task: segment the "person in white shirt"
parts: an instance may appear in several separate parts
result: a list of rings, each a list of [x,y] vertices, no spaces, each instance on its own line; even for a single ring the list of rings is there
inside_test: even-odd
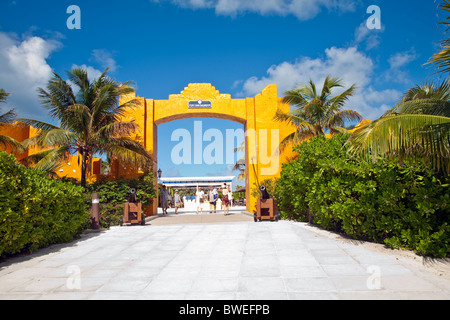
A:
[[[224,184],[224,186],[222,190],[222,202],[224,213],[225,216],[229,215],[229,212],[232,194],[230,189],[228,188],[226,184]]]
[[[199,208],[201,212],[203,212],[203,208],[204,196],[204,192],[200,189],[197,187],[196,197],[195,198],[196,203],[196,207],[197,215],[199,212]]]
[[[175,209],[175,213],[177,214],[178,213],[178,209],[181,205],[181,198],[179,194],[178,195],[178,190],[176,190],[175,193],[174,197],[173,197]]]

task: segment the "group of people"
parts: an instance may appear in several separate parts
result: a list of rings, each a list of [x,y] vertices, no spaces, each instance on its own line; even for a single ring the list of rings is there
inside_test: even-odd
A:
[[[217,203],[219,196],[217,189],[216,189],[211,186],[209,192],[207,189],[206,193],[202,190],[197,187],[197,191],[195,195],[196,213],[203,212],[203,203],[209,202],[210,208],[210,214],[213,210],[216,214]],[[231,203],[232,197],[232,193],[229,187],[225,183],[221,191],[222,191],[222,205],[224,212],[225,216],[230,214],[229,211]],[[163,214],[167,214],[167,210],[169,206],[169,202],[170,194],[166,187],[167,186],[163,186],[161,193],[161,200],[162,204]],[[176,190],[174,195],[173,200],[175,207],[175,213],[178,213],[178,209],[183,205],[180,195],[178,194],[178,190]]]
[[[197,215],[199,212],[203,212],[203,206],[202,206],[204,202],[209,202],[210,206],[210,213],[214,212],[215,213],[217,212],[216,208],[217,208],[218,193],[217,189],[215,189],[211,186],[209,191],[205,195],[205,192],[198,188],[195,197]],[[229,215],[229,211],[231,203],[232,197],[232,193],[228,186],[225,183],[222,189],[222,205],[224,212],[224,216]]]

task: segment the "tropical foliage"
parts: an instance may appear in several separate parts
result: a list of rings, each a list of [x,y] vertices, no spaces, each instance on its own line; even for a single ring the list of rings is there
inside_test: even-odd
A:
[[[0,135],[0,145],[5,147],[9,147],[13,150],[22,150],[20,143],[11,137],[6,135]],[[5,125],[13,123],[17,115],[17,114],[14,109],[12,109],[7,112],[1,115],[0,116],[0,128]],[[9,93],[4,92],[4,89],[0,89],[0,103],[4,103],[6,102],[9,95]]]
[[[132,135],[139,133],[139,128],[134,121],[122,121],[121,117],[125,115],[125,109],[133,108],[136,104],[136,99],[119,105],[119,96],[134,93],[134,89],[129,82],[121,84],[106,75],[108,69],[97,79],[90,81],[86,70],[79,68],[67,72],[68,81],[63,80],[56,72],[48,84],[46,90],[39,88],[39,95],[42,103],[53,119],[59,122],[59,126],[31,119],[21,119],[19,120],[40,130],[38,135],[25,142],[28,147],[34,145],[45,151],[29,156],[27,160],[36,164],[35,168],[46,171],[54,171],[69,153],[78,153],[82,156],[81,185],[86,187],[86,172],[90,161],[95,154],[100,155],[104,154],[111,155],[123,162],[145,167],[151,162],[151,156],[141,144],[133,140]]]
[[[321,92],[317,90],[316,85],[312,80],[296,89],[286,91],[282,102],[291,104],[295,109],[289,112],[285,113],[279,110],[275,115],[274,120],[284,122],[295,125],[296,131],[284,139],[280,145],[280,149],[282,149],[291,143],[295,144],[315,136],[323,135],[328,131],[335,133],[345,131],[344,126],[346,121],[361,120],[364,118],[354,110],[342,110],[345,104],[354,93],[357,88],[353,85],[338,95],[332,96],[333,89],[340,88],[344,88],[343,81],[339,78],[327,76],[325,80]]]
[[[130,189],[133,188],[137,190],[137,200],[143,204],[144,209],[149,206],[151,206],[156,195],[156,192],[154,186],[154,178],[153,174],[148,174],[135,179],[111,181],[107,181],[99,180],[98,182],[88,185],[88,194],[95,193],[99,193],[100,197],[100,228],[107,228],[115,225],[119,225],[120,218],[123,217],[124,203],[128,202]]]
[[[345,134],[340,134],[330,139],[320,136],[298,145],[293,149],[300,154],[297,159],[283,166],[280,179],[275,183],[275,197],[285,219],[308,221],[310,213],[314,218],[315,223],[327,229],[343,233],[354,239],[379,242],[394,248],[406,248],[426,256],[443,257],[450,255],[450,205],[449,178],[433,174],[418,162],[414,163],[405,162],[402,166],[387,160],[381,160],[375,163],[357,157],[348,156],[346,142],[349,136]]]
[[[45,173],[18,164],[14,156],[8,155],[4,152],[0,152],[0,259],[19,252],[30,252],[51,244],[72,241],[88,227],[90,219],[87,206],[83,195],[84,189],[78,186],[49,178]]]
[[[441,40],[440,43],[442,50],[434,55],[429,61],[428,63],[434,64],[436,66],[438,73],[446,73],[450,72],[450,39]],[[450,25],[450,20],[449,22],[450,14],[449,16],[450,8],[450,0],[443,0],[439,5],[439,7],[446,16],[444,21],[440,22],[445,28],[444,34],[448,32]]]
[[[377,120],[357,129],[349,141],[350,147],[349,151],[371,156],[375,161],[379,157],[398,158],[401,165],[405,158],[421,158],[437,171],[450,172],[450,86],[448,82],[444,82],[439,85],[428,83],[411,89],[405,94],[401,103],[390,110]]]

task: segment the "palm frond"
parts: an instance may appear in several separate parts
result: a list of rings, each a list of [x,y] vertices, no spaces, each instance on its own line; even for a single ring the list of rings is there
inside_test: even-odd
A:
[[[349,98],[354,95],[355,92],[358,88],[355,86],[357,85],[353,85],[340,94],[330,99],[328,103],[329,107],[329,113],[330,115],[338,111],[344,106],[346,102],[348,102]]]
[[[233,152],[245,152],[245,141],[243,141],[239,146],[233,149]]]
[[[448,166],[450,159],[450,118],[446,117],[429,115],[415,114],[406,114],[408,115],[386,116],[357,129],[348,141],[350,153],[356,153],[370,156],[375,160],[379,157],[387,157],[394,156],[399,157],[418,156],[432,163],[435,168],[442,168]]]
[[[330,128],[330,133],[333,134],[338,134],[342,133],[346,134],[350,134],[351,132],[350,130],[342,127],[336,126],[334,126]]]
[[[441,51],[433,55],[429,61],[425,64],[434,64],[437,70],[437,73],[446,73],[450,72],[450,40],[447,39],[440,42],[442,49]],[[447,0],[442,0],[444,1],[438,5],[439,9],[448,13],[445,20],[439,23],[444,25],[448,28],[444,31],[447,32],[450,25],[450,18],[448,14],[450,10],[450,2]]]
[[[385,115],[418,114],[423,114],[434,115],[439,116],[450,117],[450,101],[443,100],[427,99],[423,99],[419,100],[413,100],[404,102],[398,105],[385,113]]]
[[[303,106],[308,103],[307,102],[307,101],[299,91],[298,89],[293,89],[285,92],[284,95],[282,102],[288,104],[298,107],[298,108]]]
[[[74,133],[70,131],[62,129],[52,129],[54,130],[46,131],[42,132],[42,145],[46,147],[50,147],[67,146],[65,147],[75,146],[76,144],[77,135]]]
[[[351,110],[343,110],[336,113],[329,117],[325,125],[326,127],[330,129],[334,127],[343,127],[346,122],[349,121],[362,121],[364,118],[358,112]]]
[[[328,100],[328,98],[331,94],[333,88],[340,87],[344,87],[343,82],[341,78],[336,77],[332,77],[328,74],[326,78],[325,78],[320,99],[324,101]]]
[[[67,75],[70,82],[72,82],[75,86],[79,88],[77,96],[75,100],[72,104],[77,103],[85,105],[89,105],[92,99],[90,96],[91,91],[90,90],[90,82],[88,76],[87,69],[80,67],[79,68],[75,68],[69,71],[67,71]]]
[[[60,129],[59,127],[49,123],[32,119],[21,118],[17,119],[17,122],[32,126],[33,127],[37,129],[46,131],[54,129]]]
[[[0,89],[0,103],[1,103],[5,102],[10,94],[4,91],[4,89]]]
[[[13,153],[18,154],[25,152],[26,148],[24,148],[22,144],[20,142],[13,138],[9,136],[5,135],[0,135],[0,145],[4,146],[6,149],[7,147],[11,148]]]
[[[109,123],[108,125],[104,126],[96,131],[95,135],[95,139],[99,139],[99,140],[103,139],[116,138],[126,138],[130,137],[134,133],[140,132],[139,126],[133,121],[126,122],[117,122]]]
[[[432,99],[435,100],[445,100],[445,101],[450,99],[450,81],[446,80],[438,84],[433,83],[435,82],[426,82],[422,84],[416,86],[408,90],[404,95],[401,102],[406,102],[414,100]]]
[[[37,163],[34,167],[36,170],[43,171],[49,173],[55,172],[63,163],[67,155],[67,151],[65,146],[61,147],[47,150],[26,158],[25,161]]]
[[[112,155],[117,158],[121,162],[126,163],[138,166],[151,166],[152,162],[152,156],[140,143],[130,139],[120,138],[110,138],[109,140],[102,142],[98,142],[97,145],[98,150],[95,150],[100,153],[106,153]]]
[[[0,115],[0,126],[4,124],[10,124],[14,122],[17,116],[15,109],[14,109],[9,110],[9,111],[2,115]]]
[[[232,169],[232,171],[235,171],[240,170],[241,166],[245,166],[245,158],[243,157],[239,159],[235,164]]]
[[[53,77],[49,81],[46,88],[47,90],[40,88],[37,89],[41,103],[49,112],[50,116],[61,121],[62,125],[64,125],[65,115],[68,106],[72,105],[76,103],[76,98],[73,92],[71,85],[67,82],[62,79],[58,74],[54,73]]]

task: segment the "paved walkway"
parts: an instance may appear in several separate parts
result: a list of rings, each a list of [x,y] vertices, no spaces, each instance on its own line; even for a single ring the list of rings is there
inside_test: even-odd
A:
[[[450,280],[428,271],[412,258],[394,255],[393,251],[370,247],[365,244],[348,240],[305,224],[284,221],[269,223],[240,222],[218,223],[157,225],[157,220],[152,220],[145,226],[115,227],[105,232],[89,234],[73,244],[53,246],[30,256],[11,259],[0,265],[0,299],[227,299],[450,299]]]
[[[215,223],[246,222],[254,221],[253,215],[247,214],[237,214],[237,212],[234,212],[226,216],[222,213],[208,213],[198,214],[194,213],[180,214],[174,214],[169,211],[169,214],[164,216],[160,214],[156,219],[148,221],[150,219],[147,219],[148,223],[153,226],[176,225],[177,224],[193,224],[206,223],[208,224]]]

